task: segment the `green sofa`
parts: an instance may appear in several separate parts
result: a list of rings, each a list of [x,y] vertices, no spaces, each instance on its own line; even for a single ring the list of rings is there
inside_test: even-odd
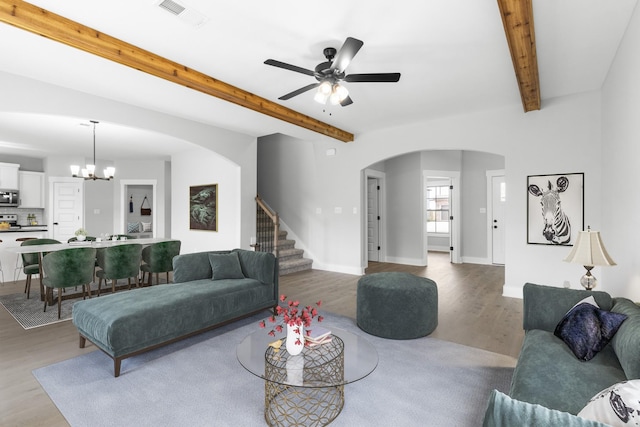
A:
[[[276,306],[278,302],[278,264],[274,254],[236,249],[231,251],[202,252],[178,255],[173,260],[174,273],[173,283],[137,289],[77,302],[73,307],[73,322],[80,334],[80,348],[89,340],[114,360],[114,377],[120,375],[121,360],[167,344]]]
[[[640,378],[640,307],[625,298],[613,298],[605,292],[580,290],[544,286],[527,283],[523,289],[523,322],[525,337],[512,380],[508,397],[496,391],[491,395],[483,426],[501,426],[518,425],[525,415],[529,426],[565,425],[588,426],[603,425],[576,416],[597,393],[614,384],[627,380]],[[607,311],[624,314],[628,316],[609,343],[589,361],[580,361],[563,341],[554,335],[554,330],[565,314],[577,303],[592,295],[600,308]]]

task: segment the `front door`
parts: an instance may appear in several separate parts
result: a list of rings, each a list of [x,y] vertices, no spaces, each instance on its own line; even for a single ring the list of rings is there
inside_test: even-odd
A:
[[[72,181],[53,181],[52,186],[52,215],[53,229],[52,238],[61,242],[65,242],[75,235],[75,231],[83,226],[83,181],[78,180]]]

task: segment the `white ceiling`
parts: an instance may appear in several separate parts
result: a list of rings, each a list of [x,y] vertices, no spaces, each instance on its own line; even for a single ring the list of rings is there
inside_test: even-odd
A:
[[[355,134],[367,131],[436,117],[505,106],[523,110],[496,0],[432,0],[427,2],[400,0],[392,2],[377,0],[326,1],[318,3],[284,0],[269,3],[262,0],[227,1],[175,0],[189,11],[203,14],[208,20],[198,28],[158,7],[159,0],[114,0],[99,2],[80,0],[31,0],[34,4],[258,95]],[[305,138],[319,135],[91,55],[0,22],[0,70],[168,114],[256,136],[279,132]],[[551,98],[600,88],[638,0],[533,0],[542,107]],[[327,107],[313,102],[313,90],[284,102],[276,98],[315,81],[312,77],[262,64],[268,57],[310,69],[324,60],[322,52],[325,47],[339,48],[348,35],[363,40],[365,44],[348,68],[348,73],[401,72],[400,83],[346,83],[354,103],[347,107]],[[73,152],[91,136],[91,128],[79,125],[100,117],[37,116],[18,112],[0,112],[0,152],[40,157],[52,152]],[[98,124],[98,158],[114,158],[152,152],[164,157],[184,147],[183,141],[113,123]]]

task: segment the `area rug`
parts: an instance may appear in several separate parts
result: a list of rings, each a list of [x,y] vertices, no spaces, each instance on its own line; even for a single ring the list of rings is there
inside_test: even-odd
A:
[[[72,319],[72,307],[75,302],[82,300],[81,296],[74,298],[61,301],[61,316],[58,320],[57,311],[57,299],[55,299],[55,304],[47,307],[47,311],[43,312],[44,306],[44,302],[40,301],[39,290],[33,291],[36,284],[33,284],[30,298],[28,300],[25,293],[19,293],[0,296],[0,303],[25,330],[43,326],[50,324],[66,321]],[[124,292],[128,286],[125,282],[116,289]],[[91,287],[94,297],[97,290],[97,284],[92,282]],[[108,294],[110,290],[105,290],[104,293]],[[74,294],[81,291],[73,290]],[[103,291],[105,287],[103,283],[102,287]]]
[[[48,306],[46,312],[43,311],[44,303],[40,300],[38,291],[34,294],[33,292],[28,300],[25,293],[19,293],[0,296],[0,302],[4,307],[25,330],[34,328],[64,321],[71,319],[72,309],[72,305],[77,300],[63,300],[61,306],[61,318],[58,319],[57,303],[53,306]]]
[[[267,316],[255,316],[145,354],[123,360],[121,377],[113,378],[113,361],[100,351],[91,352],[32,372],[71,426],[181,426],[252,427],[264,425],[264,385],[262,380],[245,370],[237,361],[235,349],[245,336],[259,330],[257,322]],[[332,426],[455,426],[460,427],[481,425],[488,398],[492,388],[507,393],[516,360],[510,357],[428,337],[412,340],[388,340],[369,335],[360,330],[352,319],[327,314],[324,325],[346,330],[366,337],[378,351],[379,363],[374,372],[362,380],[345,386],[345,407]]]

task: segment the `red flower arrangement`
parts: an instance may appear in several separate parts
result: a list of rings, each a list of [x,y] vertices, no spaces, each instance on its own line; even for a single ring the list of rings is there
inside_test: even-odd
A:
[[[283,332],[283,325],[299,326],[304,325],[307,329],[311,324],[313,318],[317,318],[317,322],[321,322],[325,319],[318,314],[317,308],[311,306],[300,308],[300,304],[298,300],[292,301],[287,301],[286,295],[281,295],[279,299],[286,304],[276,306],[276,314],[269,317],[267,322],[272,323],[277,323],[277,317],[282,317],[283,323],[275,325],[269,332],[268,335],[275,336],[276,332]],[[259,321],[260,328],[266,328],[266,320]],[[321,300],[315,303],[317,307],[321,306],[322,302]],[[309,334],[311,330],[307,330],[306,333]]]

